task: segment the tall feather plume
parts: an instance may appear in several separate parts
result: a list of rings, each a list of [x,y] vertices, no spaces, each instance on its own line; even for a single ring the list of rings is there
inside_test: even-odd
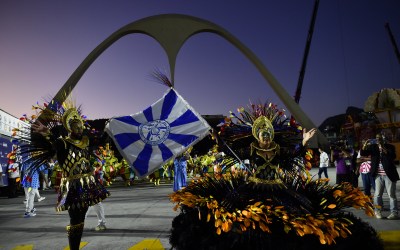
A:
[[[157,69],[155,69],[151,74],[152,78],[156,80],[156,82],[160,83],[166,86],[171,88],[173,87],[173,83],[170,80],[166,75],[165,73],[161,72],[161,70]]]

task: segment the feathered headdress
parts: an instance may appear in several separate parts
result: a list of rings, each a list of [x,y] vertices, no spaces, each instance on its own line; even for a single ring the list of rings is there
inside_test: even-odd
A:
[[[80,106],[78,107],[76,106],[75,101],[72,96],[68,96],[65,101],[61,103],[55,100],[51,100],[50,102],[45,102],[41,105],[38,101],[35,105],[32,105],[32,110],[34,110],[36,114],[29,115],[25,114],[19,119],[25,122],[30,125],[39,122],[46,126],[50,131],[55,132],[54,130],[58,130],[61,134],[61,125],[66,132],[71,132],[70,124],[72,120],[82,122],[83,125],[88,127],[86,120],[86,116],[82,115],[82,111]],[[21,129],[15,128],[13,131],[13,136],[20,139],[24,139],[29,141],[30,137],[30,130],[27,134],[26,128]]]
[[[252,137],[258,138],[258,132],[263,129],[270,133],[270,137],[276,142],[281,145],[290,147],[298,143],[300,138],[299,137],[302,128],[292,117],[291,119],[287,118],[283,109],[278,109],[277,105],[265,102],[267,103],[254,104],[250,103],[247,108],[242,107],[238,109],[238,115],[230,111],[230,117],[226,119],[220,129],[219,136],[231,146],[234,151],[241,151],[240,147],[247,147],[254,138]]]
[[[29,164],[31,171],[45,163],[53,157],[55,152],[51,151],[51,142],[47,138],[40,134],[36,133],[31,129],[31,125],[39,122],[48,128],[51,133],[47,137],[59,138],[58,137],[67,135],[71,130],[70,125],[72,121],[77,121],[85,123],[86,117],[81,114],[81,108],[76,106],[74,100],[70,96],[62,103],[60,103],[55,100],[41,104],[38,102],[31,107],[36,113],[30,116],[25,114],[19,119],[27,123],[21,128],[15,128],[13,131],[13,136],[21,145],[20,150],[25,163]]]

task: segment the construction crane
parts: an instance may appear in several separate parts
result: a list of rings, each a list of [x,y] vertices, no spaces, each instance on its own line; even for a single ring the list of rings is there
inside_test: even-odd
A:
[[[307,40],[304,54],[302,64],[298,81],[297,87],[294,98],[296,103],[299,103],[301,95],[302,88],[305,71],[310,47],[313,34],[314,27],[318,8],[319,4],[319,0],[316,0],[314,6],[313,13],[311,21],[307,38]]]
[[[385,26],[387,30],[392,44],[394,49],[394,51],[399,62],[400,64],[400,53],[398,48],[394,37],[392,33],[388,22],[387,23],[386,21]]]

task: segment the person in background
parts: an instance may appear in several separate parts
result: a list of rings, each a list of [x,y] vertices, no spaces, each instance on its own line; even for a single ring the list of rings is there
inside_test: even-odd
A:
[[[95,231],[102,231],[106,230],[106,223],[104,207],[102,202],[101,201],[96,204],[89,206],[87,211],[85,215],[85,221],[91,210],[94,210],[98,220],[98,223],[96,227],[95,226]],[[97,175],[99,166],[101,167],[101,163],[99,161],[98,154],[97,156],[95,151],[95,155],[91,157],[91,163],[93,167],[94,178],[95,178],[99,181],[100,181],[99,177],[101,176]]]
[[[129,166],[129,186],[133,186],[134,184],[135,179],[136,175],[133,169],[134,168]]]
[[[0,187],[3,187],[4,186],[3,177],[4,176],[6,175],[3,173],[3,168],[0,164]]]
[[[42,181],[41,185],[43,191],[44,190],[50,189],[49,183],[48,172],[49,174],[48,168],[48,164],[45,165],[47,166],[43,166],[40,171],[40,175],[42,178],[41,177]]]
[[[104,158],[102,154],[103,147],[101,146],[93,152],[95,157],[94,156],[95,161],[93,164],[93,165],[95,169],[94,173],[94,177],[99,180],[100,184],[104,185],[104,177],[103,166],[105,162]]]
[[[370,171],[371,167],[371,159],[369,155],[367,156],[361,156],[361,150],[358,151],[357,159],[357,163],[360,164],[359,171],[362,181],[365,195],[371,196],[371,189],[372,187],[374,191],[375,189],[375,181]],[[366,141],[361,142],[364,144],[365,142]]]
[[[327,177],[328,179],[328,174],[327,169],[329,165],[329,158],[328,154],[324,151],[323,150],[321,146],[318,149],[320,153],[319,167],[318,176],[320,180],[323,172],[326,179]]]
[[[351,165],[350,172],[351,170],[350,176],[353,187],[358,187],[358,179],[360,175],[359,169],[360,165],[361,164],[358,164],[357,160],[359,149],[354,148],[350,150],[351,154]]]
[[[187,160],[189,159],[189,155],[186,151],[185,153],[179,156],[174,159],[174,180],[173,191],[175,192],[181,189],[187,185]]]
[[[340,184],[344,182],[346,182],[353,183],[351,178],[352,154],[348,149],[343,146],[336,149],[331,149],[331,159],[332,163],[334,160],[336,167],[336,184]]]
[[[50,159],[48,163],[48,188],[51,188],[52,182],[50,177],[53,175],[54,168],[56,164],[56,161],[54,159]]]
[[[8,198],[14,198],[18,197],[17,192],[17,181],[20,177],[20,162],[17,158],[17,146],[13,145],[13,150],[7,155],[8,161],[8,172],[7,170],[8,176]]]
[[[40,185],[39,180],[39,170],[37,169],[32,169],[32,171],[29,170],[29,165],[26,163],[24,163],[22,169],[23,169],[24,177],[23,175],[22,185],[24,189],[26,200],[26,204],[25,209],[24,218],[29,218],[35,216],[36,216],[36,210],[34,206],[34,200],[36,195],[39,195],[38,200],[39,202],[45,199],[45,197],[40,197],[38,189]]]
[[[98,220],[98,224],[95,228],[95,231],[103,231],[107,229],[106,227],[106,223],[104,207],[102,202],[101,202],[89,207],[85,217],[85,220],[92,209],[95,211]]]
[[[375,190],[373,199],[375,207],[375,215],[377,219],[382,219],[383,197],[383,193],[385,188],[389,197],[390,214],[386,219],[392,220],[399,219],[398,212],[398,207],[396,193],[396,182],[400,179],[394,162],[396,157],[395,147],[391,144],[387,142],[382,134],[376,134],[376,140],[369,140],[364,143],[361,155],[366,156],[370,155],[371,159],[371,167],[370,172],[375,180]]]
[[[39,179],[38,188],[34,189],[35,197],[37,197],[38,201],[39,202],[43,201],[46,197],[41,196],[39,190],[39,189],[41,182],[40,183],[41,178],[40,177],[42,172],[43,174],[44,170],[48,168],[48,165],[46,164],[42,164],[38,169]]]
[[[160,184],[160,183],[164,169],[161,167],[155,171],[151,174],[149,175],[149,179],[151,183],[152,183],[156,186],[159,186]]]

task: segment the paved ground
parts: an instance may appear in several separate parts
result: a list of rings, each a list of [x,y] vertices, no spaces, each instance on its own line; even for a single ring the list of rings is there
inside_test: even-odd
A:
[[[159,245],[159,249],[169,249],[168,237],[172,219],[176,216],[177,212],[173,211],[173,205],[168,198],[168,194],[172,192],[172,184],[163,184],[156,187],[150,184],[139,184],[133,187],[125,187],[119,183],[109,188],[111,196],[103,202],[105,209],[108,229],[99,233],[93,230],[97,223],[97,218],[93,211],[86,220],[82,241],[89,243],[83,248],[87,250],[116,249],[129,249],[146,239],[150,239],[150,243],[146,242],[146,247]],[[37,216],[29,218],[23,218],[24,210],[23,197],[10,199],[4,197],[0,197],[0,249],[32,249],[47,249],[51,250],[64,249],[68,243],[65,227],[69,222],[68,212],[57,213],[54,209],[57,194],[53,191],[41,191],[41,195],[47,198],[41,202],[36,202]],[[131,248],[133,249],[145,249],[145,248]]]
[[[120,250],[134,250],[143,249],[152,250],[171,249],[168,238],[172,220],[177,214],[173,209],[173,205],[169,200],[168,196],[172,191],[172,184],[163,183],[156,187],[149,183],[142,183],[132,187],[125,187],[119,182],[109,188],[112,196],[104,201],[108,229],[98,233],[92,229],[98,224],[94,212],[90,214],[86,222],[83,238],[84,250]],[[54,191],[42,191],[41,195],[47,197],[44,201],[36,203],[37,217],[23,218],[24,209],[23,196],[11,199],[0,197],[0,250],[16,249],[21,250],[35,249],[46,250],[66,249],[68,243],[65,228],[69,221],[67,212],[56,213],[54,209],[56,195]],[[384,219],[380,220],[367,216],[361,211],[353,210],[355,214],[363,219],[379,231],[386,243],[386,249],[400,249],[400,220],[393,221]],[[330,168],[328,173],[331,178],[330,183],[335,184],[335,169]],[[397,195],[400,199],[400,182],[397,182]],[[388,205],[388,198],[384,195],[384,202]],[[315,175],[318,169],[314,169],[310,172]],[[388,210],[383,215],[389,215]]]

